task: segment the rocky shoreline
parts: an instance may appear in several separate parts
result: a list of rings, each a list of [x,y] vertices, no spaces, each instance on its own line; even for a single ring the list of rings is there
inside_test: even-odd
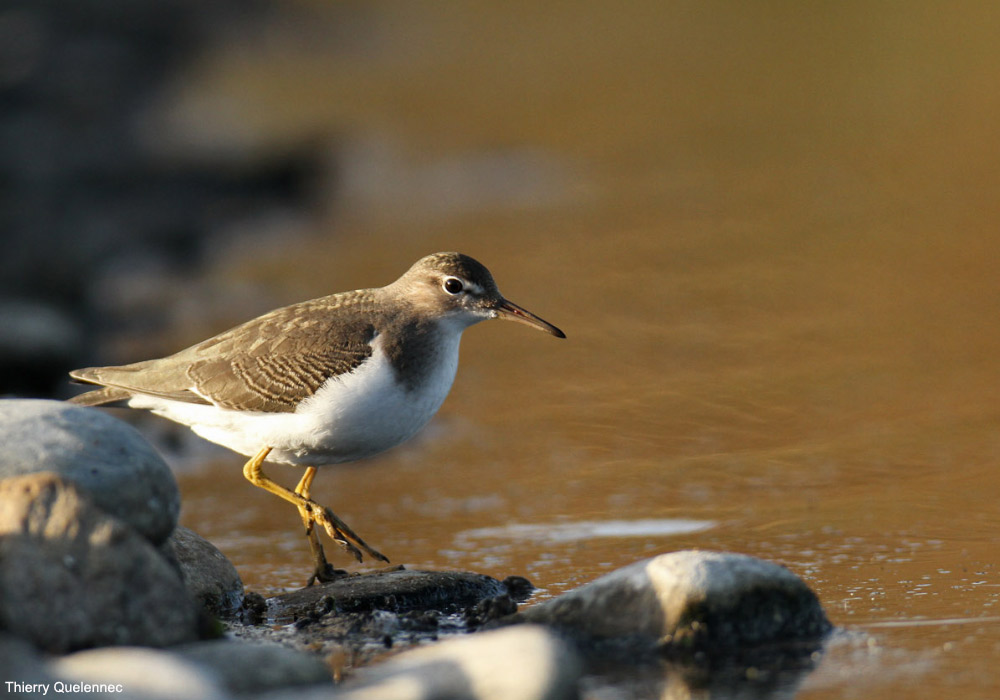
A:
[[[383,569],[271,597],[245,591],[235,567],[210,543],[176,523],[181,499],[169,468],[133,428],[103,412],[53,401],[0,399],[0,663],[0,676],[9,694],[41,695],[49,690],[76,697],[187,698],[574,698],[607,663],[644,664],[661,690],[674,683],[709,688],[736,668],[770,668],[785,674],[809,671],[832,628],[815,595],[798,576],[782,566],[740,554],[699,551],[677,552],[634,563],[551,600],[518,609],[531,593],[531,584],[517,575],[501,581],[476,573]]]

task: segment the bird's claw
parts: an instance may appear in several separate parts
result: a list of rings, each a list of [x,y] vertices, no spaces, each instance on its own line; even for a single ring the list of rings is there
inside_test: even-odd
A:
[[[362,551],[375,559],[389,563],[389,559],[379,552],[369,546],[327,507],[317,505],[311,514],[314,520],[322,525],[328,536],[356,558],[359,563],[363,561]]]

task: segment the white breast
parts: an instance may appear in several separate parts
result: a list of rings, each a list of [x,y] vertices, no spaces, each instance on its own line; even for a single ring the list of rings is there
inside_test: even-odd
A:
[[[268,461],[315,466],[325,464],[349,462],[371,456],[402,443],[421,429],[435,414],[448,394],[457,370],[460,333],[442,339],[437,363],[431,375],[416,388],[408,389],[398,382],[396,372],[375,339],[373,355],[352,372],[330,379],[311,397],[302,402],[293,413],[245,412],[137,395],[128,401],[131,407],[148,409],[159,415],[189,426],[202,437],[250,457],[266,445],[273,448]]]

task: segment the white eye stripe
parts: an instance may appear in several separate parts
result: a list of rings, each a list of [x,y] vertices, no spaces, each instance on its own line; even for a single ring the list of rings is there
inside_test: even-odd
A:
[[[477,296],[483,295],[484,291],[480,285],[470,281],[454,276],[446,276],[442,282],[442,288],[450,294],[455,295],[465,292]]]

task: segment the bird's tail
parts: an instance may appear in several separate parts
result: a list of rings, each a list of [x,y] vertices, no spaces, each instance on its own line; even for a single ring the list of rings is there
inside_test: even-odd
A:
[[[102,387],[102,388],[80,394],[70,398],[67,401],[74,404],[85,406],[98,406],[116,403],[124,401],[132,396],[132,392],[125,389],[113,387]]]

